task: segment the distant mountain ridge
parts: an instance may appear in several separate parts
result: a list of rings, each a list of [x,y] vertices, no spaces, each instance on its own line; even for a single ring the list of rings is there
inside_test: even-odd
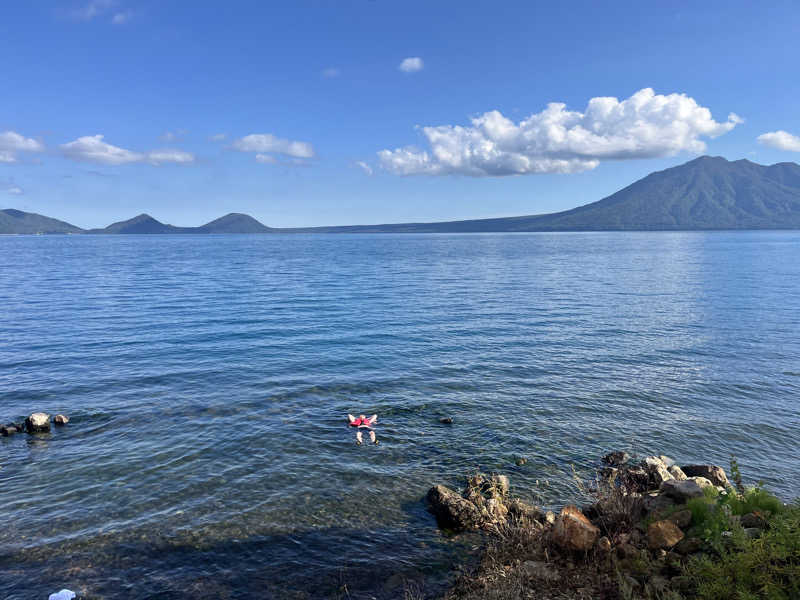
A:
[[[401,233],[656,230],[769,229],[800,229],[800,165],[788,162],[765,166],[745,160],[729,161],[721,157],[704,156],[678,166],[652,173],[604,199],[566,211],[548,214],[460,221],[277,229],[267,227],[249,215],[231,213],[199,227],[179,227],[162,223],[145,214],[98,229],[84,230],[68,223],[36,214],[10,209],[0,211],[0,234],[63,233],[120,234],[249,233]]]

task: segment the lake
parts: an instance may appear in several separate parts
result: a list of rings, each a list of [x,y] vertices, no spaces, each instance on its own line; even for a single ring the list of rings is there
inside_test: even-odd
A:
[[[725,467],[735,453],[746,481],[762,480],[787,501],[800,493],[800,305],[800,232],[666,232],[419,235],[0,236],[0,421],[7,422],[39,410],[70,415],[70,424],[42,435],[0,437],[0,595],[13,600],[43,597],[66,586],[93,598],[381,598],[400,598],[409,584],[437,594],[476,542],[474,536],[448,537],[439,533],[422,500],[433,483],[455,484],[478,469],[509,474],[514,494],[550,508],[577,497],[571,469],[588,475],[605,452],[620,448],[639,455],[662,452],[684,463],[713,461]],[[357,446],[345,414],[379,414],[378,445]]]

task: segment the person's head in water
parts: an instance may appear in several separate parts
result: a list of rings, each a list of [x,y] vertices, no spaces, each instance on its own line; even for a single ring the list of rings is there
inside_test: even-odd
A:
[[[359,419],[363,420],[361,421],[366,420],[366,419],[365,415],[361,414],[360,416],[359,414]]]

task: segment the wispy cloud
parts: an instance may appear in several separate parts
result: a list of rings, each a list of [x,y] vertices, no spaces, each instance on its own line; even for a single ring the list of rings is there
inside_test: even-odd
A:
[[[19,185],[15,184],[14,179],[0,179],[0,192],[16,196],[24,195],[24,191]]]
[[[418,72],[424,68],[424,63],[421,57],[407,57],[399,64],[398,69],[401,71],[408,73]]]
[[[101,18],[109,18],[110,23],[116,25],[122,25],[127,23],[134,17],[134,12],[129,9],[125,9],[121,4],[120,0],[92,0],[83,3],[70,12],[70,16],[74,19],[80,21],[90,21]]]
[[[765,133],[757,137],[757,141],[762,144],[770,147],[786,151],[800,152],[800,137],[792,134],[783,130],[777,130],[779,131]]]
[[[0,132],[0,162],[5,163],[13,163],[18,161],[18,152],[40,152],[45,149],[44,144],[37,140],[31,138],[27,138],[18,133],[11,131]]]
[[[192,164],[195,160],[194,155],[180,150],[170,149],[161,149],[141,153],[118,147],[103,141],[104,136],[99,134],[92,136],[83,136],[71,142],[61,145],[61,151],[66,158],[78,161],[107,165],[118,165],[134,163],[146,163],[156,166],[168,163],[177,164]]]
[[[325,78],[335,78],[341,75],[341,71],[337,68],[331,67],[323,70],[321,75]]]
[[[685,94],[658,95],[651,88],[644,88],[623,101],[610,97],[593,97],[583,112],[569,111],[564,103],[550,103],[547,108],[517,123],[495,110],[471,119],[471,126],[443,125],[420,128],[431,150],[409,147],[380,151],[378,155],[383,168],[398,175],[446,175],[495,176],[552,173],[572,173],[594,169],[604,160],[621,160],[670,156],[682,151],[701,153],[707,148],[701,137],[714,138],[733,129],[742,119],[731,112],[726,122],[715,122],[710,111]]]
[[[122,25],[128,23],[133,17],[133,12],[129,10],[116,13],[112,18],[111,23],[115,25]]]
[[[370,176],[373,174],[373,170],[371,166],[367,163],[363,161],[358,161],[354,164],[357,166],[365,173]]]
[[[183,138],[188,134],[188,130],[183,129],[179,129],[175,131],[167,131],[158,138],[164,142],[170,142],[177,141]]]
[[[227,137],[227,133],[219,133],[213,135],[209,137],[209,140],[215,142],[220,142],[224,141]]]
[[[256,160],[263,163],[273,163],[268,159],[275,154],[282,155],[298,159],[309,159],[315,156],[313,147],[311,143],[280,138],[270,134],[250,134],[234,141],[231,145],[232,149],[242,152],[256,152]]]

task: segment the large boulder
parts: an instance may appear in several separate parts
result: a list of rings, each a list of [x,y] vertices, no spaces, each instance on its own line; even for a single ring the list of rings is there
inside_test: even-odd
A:
[[[662,494],[675,500],[680,503],[686,502],[689,498],[703,497],[703,488],[696,481],[689,479],[682,481],[676,479],[672,479],[662,483],[659,489]]]
[[[713,485],[717,486],[728,487],[730,484],[723,468],[715,465],[688,465],[680,467],[685,474],[688,477],[702,477],[709,480]]]
[[[50,416],[45,413],[38,412],[32,414],[26,419],[25,424],[26,429],[29,433],[44,432],[50,431]]]
[[[464,498],[456,492],[442,485],[436,485],[429,490],[427,497],[431,510],[440,526],[457,531],[468,529],[476,529],[484,525],[486,520],[481,510],[472,502]]]
[[[661,521],[656,521],[650,524],[647,531],[648,541],[648,547],[651,549],[668,549],[673,547],[685,537],[680,528],[673,522],[669,520],[663,520]]]
[[[556,520],[552,530],[552,538],[555,543],[565,549],[580,551],[587,551],[592,548],[599,536],[600,531],[576,506],[570,505],[564,507]]]

